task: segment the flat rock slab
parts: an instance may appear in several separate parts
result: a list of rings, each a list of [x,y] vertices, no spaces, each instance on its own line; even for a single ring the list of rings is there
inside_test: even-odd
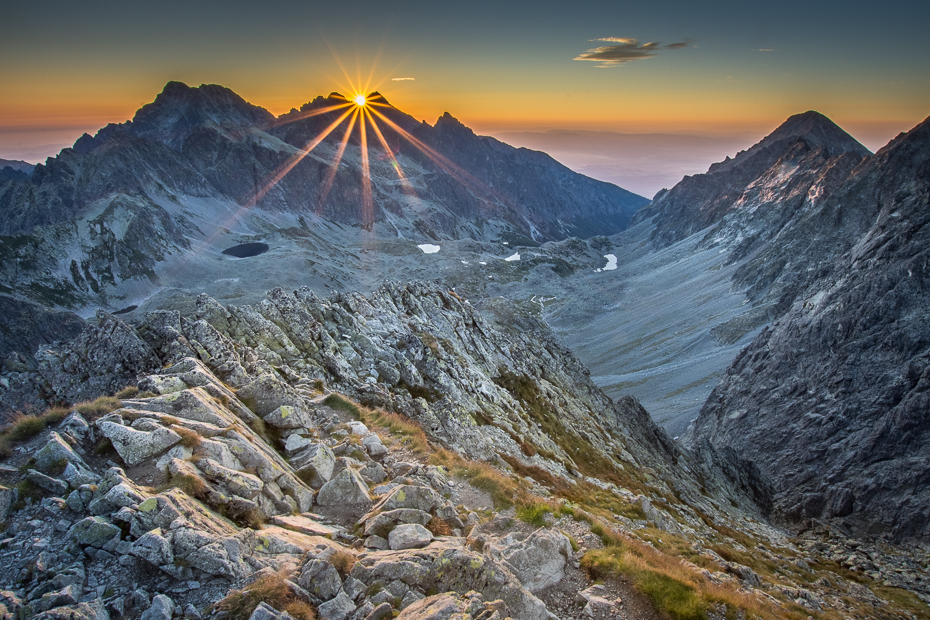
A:
[[[308,517],[293,515],[281,515],[270,518],[271,523],[277,526],[303,534],[313,536],[327,536],[334,535],[343,529],[341,528],[326,525]]]
[[[131,466],[136,465],[151,457],[158,455],[182,440],[180,435],[169,429],[159,427],[150,432],[140,431],[109,421],[100,421],[97,425],[103,435],[110,439],[114,447],[126,464]]]

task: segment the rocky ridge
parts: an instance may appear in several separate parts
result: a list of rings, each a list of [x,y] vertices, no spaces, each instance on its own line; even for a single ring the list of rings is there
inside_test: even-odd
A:
[[[724,617],[727,606],[705,593],[741,590],[772,610],[767,618],[831,608],[849,617],[863,617],[886,604],[871,589],[814,565],[814,556],[839,557],[847,547],[822,537],[797,542],[760,521],[747,487],[681,453],[631,399],[614,405],[586,379],[585,370],[541,328],[523,338],[497,331],[454,295],[436,286],[387,284],[370,298],[336,293],[326,301],[306,291],[271,291],[266,304],[230,309],[202,296],[196,317],[155,311],[133,326],[103,314],[74,341],[41,348],[36,371],[15,378],[44,384],[47,393],[72,402],[135,384],[112,399],[65,408],[62,422],[16,449],[0,475],[17,487],[0,489],[5,531],[0,541],[2,601],[8,613],[24,618],[232,618],[249,617],[253,620],[301,613],[294,602],[313,606],[321,618],[371,620],[399,612],[402,618],[561,618],[656,618],[653,604],[616,575],[594,588],[597,560],[631,546],[654,561],[685,546],[689,559],[675,575],[703,595],[710,617]],[[909,558],[862,548],[841,559],[893,586],[926,595],[926,568]],[[492,473],[489,462],[507,475],[501,488],[478,482]],[[543,409],[560,412],[561,430],[539,414]],[[336,389],[374,409],[362,408],[330,390]],[[279,584],[284,594],[271,596],[271,584]]]

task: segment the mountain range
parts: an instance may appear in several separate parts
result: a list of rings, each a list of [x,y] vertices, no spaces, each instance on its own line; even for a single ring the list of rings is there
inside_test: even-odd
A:
[[[435,448],[491,463],[563,500],[579,480],[638,504],[650,526],[683,548],[736,540],[743,565],[793,536],[914,545],[912,553],[929,537],[930,259],[930,119],[873,154],[826,117],[811,111],[791,117],[757,144],[647,199],[571,172],[546,155],[478,136],[447,113],[431,127],[394,108],[378,93],[368,95],[373,121],[346,132],[353,104],[336,92],[276,117],[220,86],[192,88],[173,81],[129,122],[107,126],[33,170],[0,177],[0,271],[3,367],[0,400],[8,411],[87,401],[130,384],[154,388],[142,401],[204,386],[240,419],[271,416],[273,402],[320,412],[318,400],[333,390],[371,408],[398,412],[422,427]],[[832,561],[930,600],[930,582],[924,573],[899,583],[881,567],[896,551],[870,552],[867,561],[811,541],[809,567]],[[860,590],[829,590],[841,570],[804,582],[817,592],[790,596],[808,610]],[[269,518],[284,509],[272,491],[262,508]],[[787,578],[796,594],[798,577],[779,570],[772,584]],[[132,401],[129,407],[147,411],[165,404]],[[206,469],[190,474],[217,478]]]
[[[165,274],[174,260],[189,261],[191,252],[214,254],[242,242],[275,234],[297,243],[320,243],[335,248],[360,239],[462,239],[534,242],[622,231],[644,199],[614,186],[582,177],[541,153],[510,147],[491,138],[479,137],[446,113],[432,128],[391,107],[379,94],[368,96],[382,118],[383,145],[372,135],[367,149],[361,149],[358,128],[349,135],[343,127],[327,135],[327,127],[339,119],[348,103],[340,94],[321,97],[278,118],[218,85],[191,87],[171,81],[152,103],[142,107],[130,122],[109,125],[36,168],[29,179],[6,179],[0,187],[0,207],[6,216],[0,227],[3,272],[0,276],[1,290],[37,301],[78,310],[101,306],[116,310],[177,282]],[[363,200],[362,174],[370,181],[371,200]],[[326,134],[308,154],[304,149]]]

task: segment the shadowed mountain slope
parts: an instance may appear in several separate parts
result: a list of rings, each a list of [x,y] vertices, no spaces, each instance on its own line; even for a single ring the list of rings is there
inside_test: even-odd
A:
[[[832,249],[834,253],[798,274],[801,291],[790,303],[787,311],[740,353],[706,403],[695,426],[694,439],[731,447],[742,457],[759,465],[775,488],[777,509],[788,519],[833,518],[858,533],[892,532],[897,538],[930,534],[928,447],[930,399],[930,253],[930,122],[926,121],[867,160],[820,205],[780,234],[779,244],[766,249],[768,261],[781,260],[808,248]],[[753,278],[745,271],[736,277]]]

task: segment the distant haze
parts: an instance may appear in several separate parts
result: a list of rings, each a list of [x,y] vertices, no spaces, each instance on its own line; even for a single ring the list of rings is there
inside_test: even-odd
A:
[[[612,132],[554,130],[543,132],[513,132],[495,133],[494,137],[514,146],[543,151],[573,170],[590,177],[612,183],[645,197],[652,198],[660,189],[672,187],[686,175],[692,175],[705,172],[710,165],[749,147],[760,140],[763,136],[753,133],[745,133],[711,136],[664,134],[629,134]]]

